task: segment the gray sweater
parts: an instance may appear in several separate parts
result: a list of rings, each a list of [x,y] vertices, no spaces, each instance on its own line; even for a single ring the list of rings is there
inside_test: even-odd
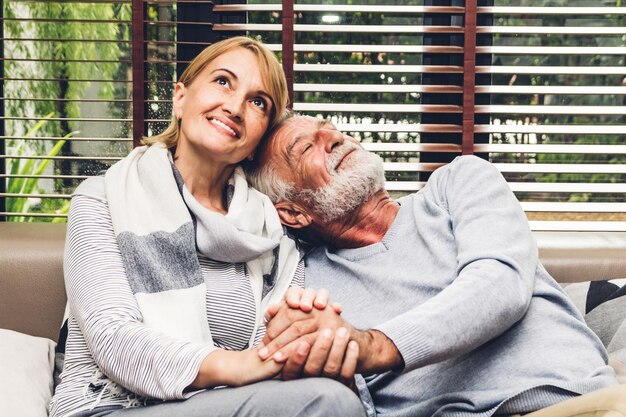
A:
[[[383,332],[396,344],[405,362],[405,369],[366,378],[367,388],[363,379],[359,378],[361,395],[370,416],[374,415],[372,400],[378,416],[484,416],[530,412],[583,393],[617,383],[600,340],[590,331],[573,305],[539,262],[536,245],[521,207],[500,173],[488,162],[472,156],[465,156],[436,171],[421,192],[400,199],[401,208],[394,222],[381,242],[357,249],[317,248],[306,256],[306,287],[329,289],[333,300],[344,304],[344,318],[360,329],[374,328]]]

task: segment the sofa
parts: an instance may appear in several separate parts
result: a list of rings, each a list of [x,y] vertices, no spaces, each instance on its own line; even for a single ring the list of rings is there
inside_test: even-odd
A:
[[[52,375],[55,347],[66,304],[62,268],[62,257],[66,228],[64,224],[37,223],[0,223],[0,416],[46,416],[46,406],[52,391]],[[564,288],[581,310],[592,329],[599,327],[599,335],[611,354],[611,364],[616,371],[621,385],[592,393],[574,400],[591,396],[597,400],[590,411],[589,401],[573,402],[571,416],[626,416],[626,325],[626,296],[620,296],[626,288],[626,233],[591,233],[579,232],[547,233],[534,233],[540,249],[540,258],[545,267]],[[591,293],[603,295],[607,300],[593,301],[593,311],[589,312],[589,297]],[[538,417],[551,417],[553,411],[549,408],[532,414]]]

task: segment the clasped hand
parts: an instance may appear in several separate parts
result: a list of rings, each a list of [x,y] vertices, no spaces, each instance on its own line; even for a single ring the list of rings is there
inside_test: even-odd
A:
[[[271,357],[275,362],[284,363],[281,374],[284,381],[304,377],[322,376],[335,379],[349,386],[353,385],[359,354],[359,345],[354,339],[358,331],[340,316],[341,308],[338,304],[328,305],[328,292],[324,290],[315,291],[311,289],[304,290],[292,287],[287,292],[283,301],[279,304],[269,307],[265,317],[267,328],[259,353],[260,358],[265,360]]]

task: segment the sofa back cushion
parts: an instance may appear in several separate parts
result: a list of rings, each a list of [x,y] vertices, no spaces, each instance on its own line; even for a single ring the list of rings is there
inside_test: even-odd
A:
[[[63,251],[66,228],[65,224],[40,223],[7,223],[0,223],[0,328],[9,329],[36,336],[45,337],[56,341],[59,333],[66,302],[63,274]]]

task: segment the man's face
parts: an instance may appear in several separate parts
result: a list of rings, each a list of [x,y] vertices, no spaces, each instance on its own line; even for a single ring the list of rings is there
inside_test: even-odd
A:
[[[270,143],[269,154],[273,161],[278,175],[287,182],[293,184],[298,191],[295,198],[322,217],[326,221],[331,221],[345,216],[353,211],[378,191],[384,188],[384,173],[381,159],[375,154],[365,151],[356,140],[340,132],[328,121],[304,116],[298,116],[289,120],[274,136]]]

